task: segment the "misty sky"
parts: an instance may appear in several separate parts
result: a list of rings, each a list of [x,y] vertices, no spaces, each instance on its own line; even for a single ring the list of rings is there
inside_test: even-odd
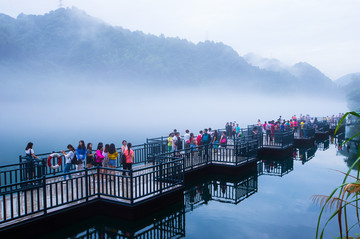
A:
[[[334,80],[346,74],[360,71],[360,27],[360,1],[356,0],[296,0],[194,0],[131,0],[126,1],[118,0],[23,0],[0,0],[0,12],[15,17],[22,12],[26,14],[42,14],[58,8],[60,1],[66,7],[76,6],[91,15],[111,24],[134,30],[140,30],[146,33],[184,38],[194,42],[209,40],[220,41],[233,47],[241,56],[251,52],[267,58],[276,58],[290,65],[301,61],[305,61],[313,65]]]

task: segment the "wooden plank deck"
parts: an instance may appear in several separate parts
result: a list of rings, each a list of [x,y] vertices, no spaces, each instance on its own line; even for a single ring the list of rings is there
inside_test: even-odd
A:
[[[72,177],[72,179],[63,180],[63,175],[46,180],[46,197],[43,196],[45,187],[41,186],[21,191],[20,190],[0,196],[0,221],[14,219],[0,224],[0,228],[15,224],[19,222],[43,215],[44,215],[44,202],[46,204],[47,213],[51,213],[57,211],[89,201],[99,198],[110,199],[112,201],[130,205],[131,201],[131,177],[121,176],[119,171],[113,175],[109,174],[100,174],[100,179],[96,178],[97,174],[89,174],[87,178],[83,175],[77,175]],[[137,203],[166,192],[180,188],[183,185],[172,185],[171,181],[169,182],[156,180],[155,175],[150,168],[144,171],[141,171],[142,175],[138,172],[134,172],[133,181],[133,203]],[[146,168],[147,165],[141,165],[135,169]],[[166,173],[171,174],[168,169]],[[45,197],[47,202],[43,201]]]

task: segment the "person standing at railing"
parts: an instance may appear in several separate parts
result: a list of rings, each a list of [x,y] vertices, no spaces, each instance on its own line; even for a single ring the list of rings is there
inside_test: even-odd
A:
[[[222,132],[222,136],[220,138],[219,143],[220,141],[220,145],[222,148],[226,148],[227,141],[227,137],[225,133],[226,132]]]
[[[124,152],[125,158],[125,163],[123,169],[126,170],[130,170],[132,169],[132,165],[134,160],[134,153],[132,149],[131,151],[131,148],[132,144],[130,143],[127,144],[127,148]],[[123,175],[125,175],[125,172],[123,172]],[[128,175],[130,176],[130,172]]]
[[[257,124],[258,126],[262,126],[262,123],[261,123],[260,119],[258,119]]]
[[[92,143],[88,143],[87,146],[86,161],[86,167],[89,168],[93,167],[94,163],[94,157],[95,153],[92,153]]]
[[[33,143],[31,142],[29,142],[26,147],[25,151],[27,163],[26,164],[26,179],[29,180],[33,179],[35,176],[35,170],[34,159],[39,159],[35,154],[33,148]]]
[[[274,140],[275,136],[275,131],[276,129],[274,119],[271,123],[270,128],[271,133],[270,142],[273,143],[275,139]]]
[[[230,134],[230,130],[231,132],[229,125],[230,127],[229,122],[227,122],[225,126],[226,135],[229,136]]]
[[[197,140],[195,138],[193,133],[190,133],[190,148],[192,159],[194,156],[194,152],[197,145]]]
[[[267,144],[269,144],[271,140],[271,122],[269,121],[267,122],[265,121],[264,131],[266,132],[266,140]]]
[[[294,131],[298,134],[299,134],[298,129],[298,121],[295,119],[293,123]]]
[[[208,159],[208,151],[209,145],[211,142],[211,137],[209,133],[208,135],[208,130],[206,129],[204,129],[204,132],[202,136],[202,143],[204,146],[204,157],[206,156]]]
[[[304,126],[305,122],[303,121],[301,121],[300,126],[300,136],[303,137],[304,135]]]
[[[173,133],[170,133],[168,139],[167,138],[168,152],[170,153],[172,151],[173,147]]]
[[[202,155],[202,138],[203,132],[204,131],[200,130],[198,135],[197,138],[197,144],[199,152],[199,154],[198,154],[200,158]]]
[[[239,124],[236,124],[235,133],[236,131],[236,138],[239,138],[240,129]]]
[[[280,124],[280,130],[281,132],[285,131],[285,123],[283,122],[281,123]]]
[[[107,168],[109,167],[109,156],[108,158],[109,153],[109,149],[110,145],[109,144],[105,144],[104,151],[103,149],[103,154],[104,158],[102,162],[102,167]],[[103,173],[107,174],[109,172],[105,169],[104,168]]]
[[[217,151],[219,144],[218,134],[217,130],[215,130],[212,137],[212,143],[214,150],[215,153],[217,153]]]
[[[76,155],[78,160],[78,164],[75,165],[76,170],[79,171],[84,169],[84,168],[86,153],[87,150],[86,149],[85,144],[83,140],[81,140],[80,139],[79,144],[76,150]]]
[[[184,140],[185,152],[188,157],[190,145],[190,134],[188,128],[185,132],[184,136]]]
[[[183,148],[182,140],[179,132],[176,133],[176,138],[175,143],[176,147],[177,155],[179,155],[182,153],[180,152]]]
[[[62,151],[63,154],[65,158],[65,164],[63,174],[64,172],[64,176],[63,177],[65,181],[66,179],[66,174],[70,172],[71,164],[72,161],[75,155],[75,151],[76,151],[74,147],[70,144],[67,147],[67,149],[70,151],[67,153],[64,151]],[[69,174],[69,179],[71,179],[71,174]]]
[[[109,148],[108,155],[109,160],[108,165],[109,167],[114,169],[115,167],[116,169],[116,161],[119,155],[114,144],[112,143]],[[115,172],[116,171],[112,170],[111,174],[115,175]],[[112,180],[111,178],[110,180]]]
[[[172,147],[172,151],[175,152],[176,150],[176,143],[177,137],[176,136],[177,132],[174,132],[173,135],[173,139],[172,143],[173,141]]]
[[[291,129],[291,125],[289,119],[285,124],[285,130],[287,131]]]
[[[124,153],[127,148],[127,141],[125,140],[122,141],[121,153]]]
[[[102,163],[105,157],[104,158],[103,151],[103,143],[101,142],[99,142],[97,148],[95,162],[94,166],[97,167],[101,167],[102,165]],[[96,178],[96,175],[95,176]]]

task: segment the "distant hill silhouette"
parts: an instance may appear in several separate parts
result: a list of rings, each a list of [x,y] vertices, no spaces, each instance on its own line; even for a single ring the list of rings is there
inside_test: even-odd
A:
[[[312,92],[328,94],[336,88],[332,81],[314,67],[306,63],[298,63],[290,69],[276,70],[252,65],[229,46],[211,41],[202,42],[195,44],[183,39],[145,34],[139,31],[134,32],[118,27],[114,27],[88,15],[84,12],[75,8],[60,8],[47,14],[41,15],[27,15],[21,14],[15,19],[0,13],[0,74],[15,78],[20,75],[59,75],[63,76],[74,74],[92,78],[100,77],[105,80],[135,80],[153,83],[193,85],[200,85],[215,82],[259,89],[266,91],[285,92],[299,90],[304,93]]]
[[[340,86],[345,93],[347,98],[348,103],[348,107],[352,110],[360,111],[360,73],[352,73],[344,76],[336,80],[335,83]]]

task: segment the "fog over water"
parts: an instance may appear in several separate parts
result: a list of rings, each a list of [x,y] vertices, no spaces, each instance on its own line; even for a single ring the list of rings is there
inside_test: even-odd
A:
[[[144,143],[147,138],[165,136],[175,128],[183,133],[187,128],[196,135],[200,129],[207,127],[218,128],[223,128],[227,121],[237,121],[242,128],[259,120],[264,121],[276,119],[281,115],[284,119],[289,118],[294,114],[309,114],[313,116],[324,116],[346,111],[346,103],[343,99],[317,96],[309,96],[301,92],[288,92],[284,94],[274,94],[264,95],[255,88],[247,89],[242,89],[241,85],[226,85],[210,83],[208,86],[200,85],[182,87],[180,83],[174,87],[155,85],[129,81],[115,82],[101,79],[91,80],[76,80],[69,78],[38,80],[34,79],[6,80],[2,82],[0,101],[1,112],[0,117],[0,150],[2,154],[0,160],[1,164],[18,162],[18,155],[23,154],[27,142],[33,141],[35,153],[42,153],[57,150],[65,149],[67,144],[77,145],[80,139],[96,144],[100,141],[107,143],[114,143],[119,147],[122,140],[126,139],[136,144]]]

